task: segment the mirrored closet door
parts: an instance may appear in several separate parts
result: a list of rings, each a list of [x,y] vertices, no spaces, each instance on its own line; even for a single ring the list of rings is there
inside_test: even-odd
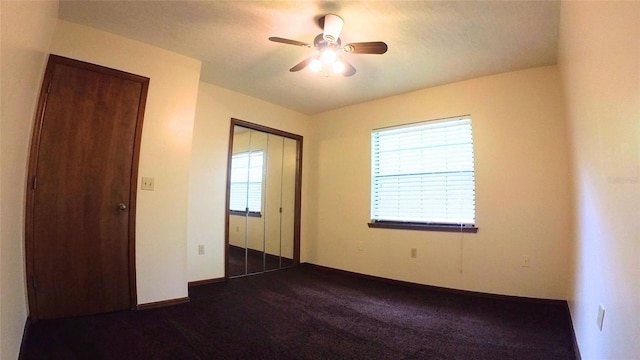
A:
[[[235,277],[275,270],[293,266],[299,262],[300,206],[300,189],[302,137],[297,135],[238,120],[232,118],[230,141],[227,196],[227,277]]]

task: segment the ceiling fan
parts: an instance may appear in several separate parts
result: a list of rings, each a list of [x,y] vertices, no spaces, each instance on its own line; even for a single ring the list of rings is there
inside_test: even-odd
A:
[[[349,43],[343,46],[341,44],[340,33],[344,24],[343,19],[334,14],[327,14],[319,19],[319,25],[324,31],[315,37],[313,44],[277,37],[269,37],[270,41],[309,48],[314,47],[319,53],[305,59],[291,68],[289,72],[296,72],[308,67],[311,71],[318,72],[326,72],[327,69],[336,74],[340,74],[346,77],[353,76],[357,71],[350,63],[340,56],[341,53],[346,54],[384,54],[388,48],[387,44],[381,41]]]

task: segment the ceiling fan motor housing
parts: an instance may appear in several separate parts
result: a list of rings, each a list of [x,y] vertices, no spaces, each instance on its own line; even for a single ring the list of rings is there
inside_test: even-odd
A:
[[[344,24],[344,22],[342,18],[334,14],[326,14],[324,20],[323,39],[329,43],[335,43],[338,41],[340,33]]]
[[[331,45],[337,48],[341,47],[341,39],[337,37],[336,41],[332,42],[326,41],[323,34],[319,34],[315,37],[313,45],[319,50],[321,50],[327,46],[331,46]]]

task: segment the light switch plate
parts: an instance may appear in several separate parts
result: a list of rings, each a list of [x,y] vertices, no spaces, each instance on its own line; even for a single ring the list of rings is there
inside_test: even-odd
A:
[[[154,178],[150,177],[142,177],[141,188],[143,190],[154,191]]]

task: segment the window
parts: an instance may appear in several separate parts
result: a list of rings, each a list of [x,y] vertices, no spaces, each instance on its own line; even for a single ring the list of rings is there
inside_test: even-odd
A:
[[[262,198],[263,165],[264,157],[263,151],[258,151],[243,152],[232,155],[231,174],[230,201],[230,210],[233,212],[259,216],[261,212]]]
[[[468,116],[373,130],[371,139],[372,153],[371,227],[472,232],[476,232],[475,221],[475,181],[473,144],[471,120]]]

